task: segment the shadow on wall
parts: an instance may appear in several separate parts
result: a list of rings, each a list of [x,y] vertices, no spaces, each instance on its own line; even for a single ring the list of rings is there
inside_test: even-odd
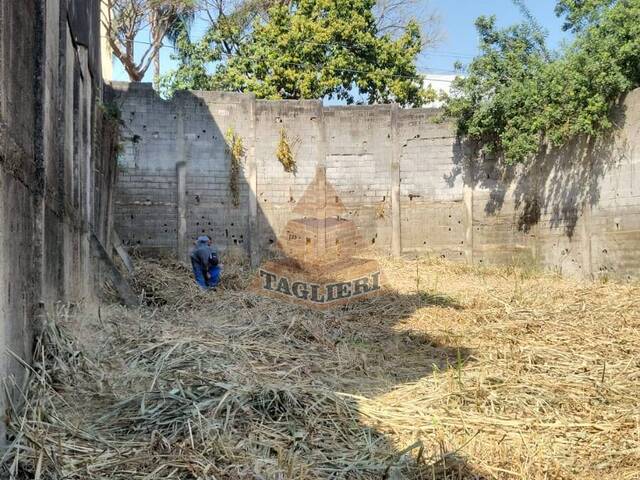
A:
[[[251,117],[252,99],[246,95],[230,93],[224,94],[216,93],[217,102],[212,103],[188,91],[178,92],[174,98],[166,101],[157,96],[148,84],[129,84],[110,91],[110,100],[121,109],[125,147],[120,157],[120,172],[117,188],[115,229],[123,235],[123,244],[149,254],[162,254],[177,252],[185,259],[196,238],[201,235],[210,235],[214,245],[223,251],[237,246],[249,250],[250,230],[257,227],[250,222],[249,199],[252,193],[248,180],[251,168],[255,169],[255,159],[250,149],[246,148],[254,134],[251,123],[245,120]],[[129,94],[136,102],[127,102]],[[261,225],[262,230],[268,229],[269,225]],[[219,120],[215,119],[212,112],[216,112]],[[264,234],[276,237],[271,231]]]
[[[490,196],[484,207],[484,211],[487,216],[495,215],[503,209],[507,196],[511,194],[517,216],[515,220],[518,230],[526,234],[545,217],[551,229],[560,229],[571,240],[584,207],[597,205],[600,200],[600,185],[607,172],[629,156],[629,142],[618,139],[614,130],[600,137],[581,137],[560,148],[555,147],[539,154],[531,161],[521,165],[509,166],[495,159],[483,158],[475,164],[475,170],[472,182],[473,187],[488,191]],[[612,120],[615,126],[624,125],[626,116],[626,108],[622,99],[616,107]],[[477,150],[467,143],[464,147],[468,155]]]

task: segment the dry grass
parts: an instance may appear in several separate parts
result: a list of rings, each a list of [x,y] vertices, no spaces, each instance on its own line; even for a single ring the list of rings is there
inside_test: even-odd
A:
[[[99,479],[211,479],[400,478],[423,479],[520,478],[533,479],[640,479],[640,328],[639,285],[583,284],[518,268],[478,268],[424,259],[415,262],[381,260],[392,290],[375,299],[329,312],[311,311],[257,296],[243,289],[251,274],[246,266],[226,263],[232,287],[204,294],[192,286],[187,269],[148,262],[135,278],[151,305],[136,311],[115,307],[103,308],[101,316],[60,312],[52,316],[37,350],[23,409],[16,406],[10,421],[14,442],[3,461],[4,473],[14,478]]]

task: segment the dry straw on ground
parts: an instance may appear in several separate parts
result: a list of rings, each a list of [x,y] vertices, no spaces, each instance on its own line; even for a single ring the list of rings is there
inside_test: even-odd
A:
[[[392,289],[381,297],[329,312],[312,311],[257,296],[243,289],[250,273],[246,266],[226,266],[236,284],[205,294],[193,288],[187,268],[149,262],[139,270],[135,281],[150,305],[137,311],[112,306],[97,314],[59,312],[51,317],[38,346],[22,408],[17,405],[11,415],[13,443],[3,459],[3,473],[14,478],[61,479],[299,479],[364,478],[457,479],[487,478],[564,479],[640,479],[640,328],[639,286],[610,283],[582,284],[517,268],[476,268],[425,259],[418,261],[381,261]]]

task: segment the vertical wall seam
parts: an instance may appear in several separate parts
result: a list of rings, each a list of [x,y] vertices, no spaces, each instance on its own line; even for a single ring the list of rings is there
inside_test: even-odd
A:
[[[401,218],[400,167],[401,148],[398,127],[398,118],[399,108],[397,103],[391,105],[390,113],[391,135],[391,196],[392,232],[391,245],[392,255],[397,258],[401,256],[402,252]]]

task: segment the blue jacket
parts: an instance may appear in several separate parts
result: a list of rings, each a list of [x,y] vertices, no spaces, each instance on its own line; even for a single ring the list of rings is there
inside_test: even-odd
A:
[[[208,244],[209,240],[207,236],[202,236],[197,239],[196,246],[192,251],[190,256],[193,263],[195,263],[199,265],[206,271],[209,265],[209,261],[213,253],[211,248]]]

